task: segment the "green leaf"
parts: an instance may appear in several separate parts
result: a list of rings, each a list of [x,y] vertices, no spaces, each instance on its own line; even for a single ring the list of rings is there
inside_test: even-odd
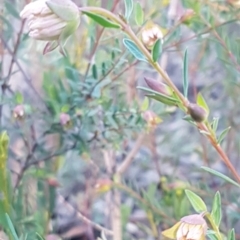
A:
[[[217,130],[219,119],[220,118],[213,118],[213,121],[211,125],[212,125],[212,129],[214,132],[215,134]]]
[[[24,100],[24,99],[23,95],[19,92],[16,92],[15,97],[16,104],[22,104]]]
[[[214,197],[212,209],[211,215],[217,227],[219,227],[222,217],[221,202],[221,196],[219,192],[219,190],[215,195]]]
[[[179,100],[172,97],[167,96],[155,91],[151,89],[139,86],[137,86],[137,89],[143,90],[147,92],[148,93],[150,93],[145,96],[149,96],[147,97],[152,98],[165,104],[170,105],[177,105],[179,102]]]
[[[186,48],[184,55],[183,72],[184,70],[183,75],[183,89],[185,98],[187,98],[188,92],[189,81],[188,80],[188,53]]]
[[[7,221],[8,225],[11,233],[14,239],[15,240],[19,240],[18,236],[17,235],[12,222],[8,214],[7,213],[5,214]]]
[[[97,69],[96,64],[93,64],[92,67],[92,74],[94,79],[97,79],[98,77]]]
[[[85,14],[96,22],[102,26],[106,28],[120,28],[120,26],[119,25],[114,23],[115,22],[110,21],[107,19],[99,15],[88,12],[83,11],[84,15]]]
[[[220,135],[217,141],[218,144],[222,144],[221,143],[227,134],[231,127],[227,127],[229,128],[224,129]]]
[[[185,190],[185,194],[186,194],[192,206],[196,212],[201,213],[207,211],[207,208],[203,200],[197,195],[191,191],[189,190]]]
[[[157,62],[162,52],[162,44],[161,39],[158,39],[154,45],[152,52],[152,58],[153,62]]]
[[[230,232],[229,230],[228,237],[227,239],[230,240],[235,240],[235,230],[233,229],[232,228]]]
[[[238,187],[240,187],[240,185],[236,182],[227,176],[217,171],[207,167],[202,167],[200,168],[210,173],[219,177],[232,184]]]
[[[133,1],[131,0],[124,0],[125,6],[125,17],[127,21],[128,21],[132,13],[133,9]]]
[[[129,39],[124,38],[123,41],[123,43],[128,50],[133,54],[136,59],[147,62],[147,59],[146,58],[135,44],[134,42]]]
[[[218,240],[217,233],[216,235],[215,231],[211,230],[208,230],[206,236],[207,234],[207,237],[211,240]]]
[[[206,110],[207,114],[209,114],[210,110],[209,112],[209,108],[206,102],[201,93],[198,93],[197,98],[197,104]]]
[[[14,17],[18,19],[20,19],[19,14],[15,7],[17,6],[13,4],[9,1],[5,1],[5,6],[7,10],[8,14],[9,13]]]
[[[36,234],[39,240],[44,240],[44,239],[40,234],[36,232]]]
[[[148,110],[149,106],[149,99],[146,97],[145,97],[141,105],[141,111],[145,111]]]
[[[135,6],[135,21],[138,26],[142,26],[142,25],[144,21],[144,13],[141,6],[139,2],[137,2]]]

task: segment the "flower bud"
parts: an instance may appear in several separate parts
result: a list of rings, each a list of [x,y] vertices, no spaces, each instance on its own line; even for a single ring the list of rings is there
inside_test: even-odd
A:
[[[172,95],[172,91],[171,91],[170,87],[163,83],[159,81],[153,80],[155,79],[144,78],[145,81],[149,88],[151,88],[151,89],[164,95],[170,96]]]
[[[24,7],[20,14],[21,18],[27,19],[28,23],[29,31],[29,36],[35,39],[39,40],[50,41],[55,41],[47,44],[45,48],[48,52],[56,48],[60,43],[60,46],[64,45],[69,36],[77,29],[80,23],[80,19],[79,12],[77,5],[70,0],[38,0],[30,3]]]
[[[159,39],[163,39],[163,35],[161,30],[159,26],[158,25],[153,23],[148,23],[142,31],[141,36],[142,34],[142,41],[145,46],[149,49],[150,49],[154,46],[155,42]]]
[[[190,21],[195,14],[195,11],[192,9],[186,9],[186,10],[182,16],[181,15],[180,22],[187,24],[189,23],[189,19]]]
[[[60,123],[63,127],[69,128],[71,125],[71,119],[69,114],[65,113],[61,113],[59,117]]]
[[[13,116],[15,119],[22,120],[24,118],[25,114],[25,110],[24,105],[21,104],[16,106],[15,107],[13,110]]]
[[[112,181],[109,179],[98,179],[97,182],[94,187],[96,192],[97,193],[101,193],[108,192],[112,187]]]
[[[148,110],[148,111],[143,112],[142,115],[143,119],[147,122],[148,130],[150,130],[156,128],[157,125],[162,122],[162,119],[156,115],[153,111]]]
[[[208,116],[208,114],[206,110],[198,105],[193,103],[190,103],[188,107],[188,111],[193,120],[197,122],[202,122],[206,120]]]

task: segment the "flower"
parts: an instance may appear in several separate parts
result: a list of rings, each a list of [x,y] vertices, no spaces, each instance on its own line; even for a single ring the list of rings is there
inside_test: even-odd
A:
[[[146,25],[146,26],[142,31],[141,36],[142,34],[142,41],[145,46],[149,49],[151,49],[154,45],[157,40],[160,39],[162,40],[163,39],[163,35],[161,30],[159,26],[156,24],[150,23]]]
[[[50,52],[55,49],[58,45],[63,46],[68,38],[78,27],[80,23],[80,17],[78,7],[70,0],[38,0],[30,3],[24,7],[20,14],[21,18],[27,19],[29,30],[29,36],[38,40],[51,41],[45,46],[44,53]]]
[[[206,233],[207,229],[207,224],[205,220],[201,214],[192,214],[194,215],[189,215],[184,217],[176,224],[173,227],[162,232],[163,235],[169,238],[180,240],[204,240],[205,238]]]

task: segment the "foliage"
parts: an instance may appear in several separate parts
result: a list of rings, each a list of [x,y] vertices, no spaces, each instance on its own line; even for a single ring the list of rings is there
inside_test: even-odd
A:
[[[44,43],[31,39],[27,33],[27,23],[18,16],[27,1],[4,0],[0,38],[0,77],[1,81],[0,126],[0,230],[10,239],[48,239],[53,234],[60,239],[71,239],[72,229],[78,229],[77,234],[90,239],[112,239],[116,240],[158,238],[164,230],[170,228],[183,217],[195,213],[203,214],[208,223],[207,239],[238,239],[239,229],[239,142],[239,73],[240,69],[239,48],[239,7],[232,1],[201,1],[183,0],[174,5],[174,1],[143,0],[139,1],[105,1],[87,0],[82,3],[75,1],[80,6],[81,24],[61,51],[55,50],[44,55]],[[151,48],[143,44],[143,30],[152,31],[153,22],[159,25],[164,37],[156,39]],[[188,110],[191,103],[206,111],[208,117],[196,122]],[[144,78],[164,82],[170,91],[165,93],[146,85]]]

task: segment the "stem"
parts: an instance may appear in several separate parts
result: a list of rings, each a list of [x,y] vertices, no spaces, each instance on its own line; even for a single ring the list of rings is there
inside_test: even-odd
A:
[[[207,212],[205,215],[205,218],[206,216],[211,225],[213,230],[215,231],[216,235],[218,240],[222,240],[222,238],[218,228],[214,222],[210,213]]]
[[[97,7],[83,7],[78,9],[83,12],[91,12],[100,15],[109,19],[120,25],[122,29],[122,31],[126,33],[136,45],[139,49],[146,57],[148,61],[157,72],[161,75],[164,80],[175,93],[181,102],[183,106],[187,108],[189,104],[189,101],[185,98],[172,81],[169,77],[168,75],[161,67],[157,62],[153,62],[151,54],[145,47],[143,44],[135,34],[127,23],[121,18],[115,15],[109,11],[105,9]],[[200,123],[197,125],[199,130],[201,130],[205,131],[209,133],[207,136],[209,140],[213,146],[219,154],[224,162],[235,178],[240,184],[240,177],[234,167],[225,153],[221,147],[217,142],[215,135],[212,131],[212,129],[204,123]]]

